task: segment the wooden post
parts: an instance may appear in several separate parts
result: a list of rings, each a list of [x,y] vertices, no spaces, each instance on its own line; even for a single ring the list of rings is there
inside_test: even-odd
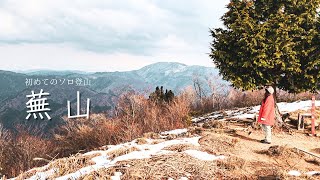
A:
[[[313,137],[315,134],[315,96],[312,96],[312,110],[311,108],[312,120],[311,124],[312,128],[311,126],[312,129],[311,130]]]
[[[302,115],[302,114],[299,113],[298,116],[298,120],[297,129],[299,130],[303,130],[304,128],[304,119]]]

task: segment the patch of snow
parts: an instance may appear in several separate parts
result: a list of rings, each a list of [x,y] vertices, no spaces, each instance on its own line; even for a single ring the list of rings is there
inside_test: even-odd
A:
[[[232,118],[246,119],[254,119],[255,115],[256,114],[244,114],[240,115],[237,115]]]
[[[292,112],[300,109],[301,110],[309,110],[311,109],[312,101],[310,100],[306,101],[299,101],[291,103],[281,102],[282,103],[277,103],[278,106],[281,113],[290,112]],[[318,106],[320,106],[320,102],[318,99],[316,102],[315,100],[315,105]]]
[[[199,122],[201,120],[198,118],[193,118],[191,121],[195,123]]]
[[[293,112],[299,110],[310,110],[312,105],[312,101],[310,100],[306,101],[298,101],[290,103],[284,102],[277,103],[278,106],[281,113],[288,113]],[[251,110],[247,113],[239,115],[233,116],[233,118],[245,119],[246,118],[253,119],[256,113],[257,114],[258,114],[260,109],[260,105],[252,107],[252,110]],[[316,106],[320,106],[320,101],[318,100],[314,102]],[[231,112],[227,111],[225,112],[229,113]]]
[[[320,175],[320,171],[312,171],[304,173],[309,176],[318,175]]]
[[[151,143],[155,140],[151,139],[144,139],[146,140],[149,145]],[[137,143],[137,141],[134,142]]]
[[[205,117],[196,117],[198,118],[193,118],[191,121],[195,123],[199,122],[205,119]]]
[[[167,135],[172,134],[179,135],[187,132],[189,130],[185,129],[176,129],[174,130],[161,132],[162,135]]]
[[[68,174],[60,177],[56,178],[56,180],[64,180],[77,179],[81,177],[83,175],[88,174],[94,171],[99,170],[99,169],[104,167],[105,166],[95,165],[91,165],[93,166],[89,166],[82,168],[79,170],[73,173]],[[48,178],[43,178],[46,179]]]
[[[217,156],[210,154],[206,152],[195,150],[188,150],[184,151],[184,152],[193,157],[201,160],[207,161],[211,161],[216,160],[223,159],[226,157],[224,156]]]
[[[234,111],[232,110],[227,110],[223,112],[226,113],[224,114],[230,115],[234,113]]]
[[[115,172],[114,175],[115,176],[111,176],[111,180],[121,180],[121,177],[122,173],[120,172]]]
[[[50,169],[50,170],[43,172],[38,172],[34,175],[31,177],[27,179],[29,180],[37,180],[48,179],[46,178],[54,174],[57,169]]]
[[[159,137],[162,139],[165,139],[167,136],[160,135]]]
[[[156,144],[144,144],[140,145],[136,144],[135,147],[141,150],[139,151],[134,151],[129,153],[115,158],[113,161],[120,161],[134,159],[140,159],[149,158],[153,155],[166,154],[171,152],[172,151],[161,150],[164,148],[172,145],[181,144],[191,144],[196,146],[200,146],[200,144],[198,142],[200,138],[201,137],[193,137],[191,138],[187,138],[177,139],[166,141]]]
[[[102,155],[103,156],[98,156],[91,159],[93,161],[97,164],[95,165],[102,165],[102,166],[110,163],[110,159],[109,161],[108,156]]]
[[[183,68],[176,68],[178,69],[170,70],[165,71],[165,75],[168,76],[168,75],[178,73],[183,71],[185,69]]]
[[[299,176],[302,174],[300,172],[295,170],[292,170],[288,172],[289,175],[294,176]]]
[[[92,159],[96,164],[81,168],[81,169],[75,172],[56,178],[58,180],[77,179],[84,175],[98,170],[102,168],[108,168],[113,166],[119,161],[134,159],[140,159],[149,158],[155,155],[163,154],[174,153],[173,151],[163,150],[165,147],[178,144],[191,144],[196,146],[200,146],[199,142],[198,142],[201,137],[194,137],[190,138],[185,138],[177,139],[166,141],[156,144],[146,144],[138,145],[134,140],[130,142],[125,143],[116,145],[109,145],[107,151],[95,151],[94,153],[100,152],[103,155],[92,158]],[[122,155],[117,157],[112,160],[109,159],[109,156],[107,156],[107,153],[121,148],[129,148],[131,147],[136,147],[140,151],[133,151],[127,154]],[[53,172],[40,172],[35,175],[32,179],[45,179],[54,173],[54,170],[49,170]],[[119,177],[120,178],[119,174],[114,176],[115,180]],[[91,154],[90,152],[85,154]]]
[[[87,156],[95,154],[100,154],[105,151],[100,150],[98,151],[91,151],[83,154],[83,156]]]

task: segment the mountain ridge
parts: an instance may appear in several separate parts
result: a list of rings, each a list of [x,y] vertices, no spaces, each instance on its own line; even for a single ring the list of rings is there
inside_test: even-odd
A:
[[[186,87],[193,86],[193,78],[198,78],[203,85],[205,92],[211,96],[211,88],[207,83],[209,79],[225,83],[221,78],[215,78],[218,74],[218,70],[213,67],[193,66],[189,66],[181,63],[167,62],[161,62],[146,66],[137,70],[117,72],[99,72],[87,74],[80,74],[74,73],[68,74],[60,73],[38,75],[32,74],[25,74],[7,71],[0,71],[0,101],[3,105],[0,109],[0,123],[5,124],[5,126],[11,128],[20,123],[25,121],[25,118],[27,109],[25,104],[27,101],[26,95],[31,93],[31,91],[38,92],[42,89],[50,94],[49,102],[52,107],[53,120],[58,124],[63,122],[63,117],[66,113],[66,106],[67,100],[71,101],[74,108],[76,104],[76,94],[78,90],[84,98],[91,98],[91,109],[92,113],[100,113],[108,110],[115,106],[120,95],[128,91],[132,91],[142,92],[147,95],[153,91],[156,86],[162,86],[166,89],[173,90],[176,95],[182,92]],[[91,80],[91,86],[81,86],[69,85],[65,83],[61,85],[44,85],[26,86],[26,79],[64,79],[64,80],[78,78],[85,78]],[[51,129],[55,123],[48,124],[47,129]],[[30,121],[39,124],[43,124],[40,120]]]

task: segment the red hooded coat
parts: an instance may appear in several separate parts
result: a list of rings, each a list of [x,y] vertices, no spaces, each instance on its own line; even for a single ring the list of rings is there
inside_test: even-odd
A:
[[[266,99],[264,103],[263,101],[259,111],[258,123],[259,123],[272,126],[275,122],[275,111],[274,100],[273,95],[269,95]],[[263,118],[266,120],[261,120],[261,118]]]

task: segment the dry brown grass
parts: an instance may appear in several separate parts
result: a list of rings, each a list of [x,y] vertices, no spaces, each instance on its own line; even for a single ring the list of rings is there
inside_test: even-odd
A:
[[[106,154],[109,156],[113,159],[119,156],[121,156],[129,153],[135,151],[140,151],[139,149],[133,146],[134,147],[121,147],[117,149],[111,151]]]
[[[185,95],[176,96],[174,100],[169,103],[158,104],[148,100],[143,94],[133,93],[130,92],[121,96],[118,102],[117,107],[114,111],[114,116],[108,119],[103,115],[94,115],[89,119],[84,119],[70,120],[66,119],[65,124],[56,129],[53,140],[48,140],[38,136],[30,135],[29,131],[19,132],[15,135],[0,129],[0,176],[5,175],[9,177],[16,176],[23,172],[36,166],[40,166],[48,163],[44,161],[33,161],[33,158],[42,158],[51,160],[53,156],[57,158],[66,157],[72,154],[93,150],[108,144],[118,144],[122,142],[127,142],[142,136],[144,133],[151,132],[149,136],[155,139],[161,138],[158,132],[185,127],[190,119],[189,112],[189,103]],[[138,143],[142,144],[147,142],[139,138]]]
[[[206,132],[207,133],[203,133],[203,137],[201,139],[200,137],[199,143],[204,150],[210,153],[215,154],[222,154],[231,153],[235,150],[238,140],[227,135],[223,134],[218,134]]]
[[[309,92],[305,92],[297,94],[291,93],[289,93],[285,91],[280,91],[277,96],[278,98],[278,102],[291,102],[298,101],[311,100],[311,99],[314,94]],[[316,97],[316,98],[320,98],[318,97],[320,96]]]
[[[138,159],[118,162],[116,166],[92,172],[80,178],[81,180],[102,179],[109,179],[116,172],[120,172],[123,174],[120,179],[127,180],[133,180],[137,179],[141,180],[154,179],[167,179],[169,178],[178,179],[182,177],[187,177],[190,179],[258,179],[272,178],[270,179],[279,178],[288,178],[285,172],[277,168],[273,168],[271,164],[262,163],[258,163],[248,162],[246,160],[233,156],[229,157],[225,160],[211,161],[202,161],[182,153],[177,153],[175,154],[169,154],[160,156],[156,156],[149,159]]]
[[[55,151],[60,157],[64,157],[80,152],[85,152],[102,146],[108,144],[115,144],[121,141],[120,135],[119,124],[115,123],[110,120],[106,119],[99,120],[87,119],[79,119],[77,120],[68,120],[65,125],[61,126],[58,131],[54,136],[55,146]]]
[[[264,90],[246,91],[244,91],[233,89],[229,92],[228,99],[231,103],[231,107],[246,107],[250,106],[259,105],[261,102],[263,97],[264,91]]]
[[[115,166],[107,169],[100,169],[83,176],[79,179],[91,180],[92,179],[110,179],[116,171],[122,173],[121,179],[167,179],[170,177],[176,179],[183,177],[187,177],[190,179],[307,179],[316,178],[303,175],[297,178],[287,175],[289,170],[297,169],[303,172],[311,171],[316,165],[316,161],[311,159],[307,162],[302,154],[289,147],[273,146],[263,151],[259,152],[261,157],[265,156],[264,160],[257,159],[253,160],[247,160],[239,157],[235,151],[240,151],[236,138],[231,137],[227,134],[217,134],[207,131],[202,131],[201,135],[203,136],[200,140],[201,147],[196,147],[190,144],[171,145],[163,149],[173,151],[176,153],[155,156],[149,159],[137,159],[118,162]],[[189,149],[193,149],[205,151],[212,154],[223,154],[227,156],[226,159],[214,161],[202,161],[181,152]],[[136,150],[137,149],[121,148],[109,153],[110,157],[117,157]],[[309,165],[313,164],[312,169],[302,168]],[[298,161],[302,166],[296,166]]]
[[[213,128],[222,129],[226,127],[227,126],[227,122],[224,121],[210,120],[206,122],[205,122],[202,127],[205,128]]]
[[[259,175],[255,174],[255,166],[250,163],[240,158],[234,157],[228,157],[228,159],[216,161],[202,161],[182,153],[177,153],[171,154],[156,156],[149,159],[138,159],[118,162],[115,167],[113,167],[106,169],[101,169],[84,176],[80,179],[103,179],[103,177],[108,177],[112,176],[114,172],[120,172],[123,174],[120,179],[127,180],[133,180],[137,179],[141,180],[154,179],[167,179],[169,178],[178,179],[182,177],[187,177],[190,179],[258,179]],[[264,173],[268,175],[275,173],[270,171]],[[249,170],[253,168],[253,172]],[[265,165],[269,167],[269,164]],[[263,176],[265,174],[259,174]]]
[[[285,146],[281,146],[275,145],[277,146],[271,146],[267,149],[265,150],[257,151],[257,153],[264,154],[265,154],[271,158],[276,166],[280,169],[287,171],[295,169],[306,170],[308,170],[308,166],[309,168],[312,163],[310,160],[308,163],[307,155],[302,152],[294,148],[292,148]]]
[[[78,180],[97,180],[95,179],[104,180],[110,180],[112,175],[114,174],[115,170],[116,169],[111,168],[105,169],[107,168],[102,168],[98,170],[97,170],[85,175],[81,176]]]
[[[148,142],[146,138],[138,138],[137,137],[136,142],[138,145],[147,144]]]
[[[21,173],[32,168],[32,167],[45,165],[48,162],[44,161],[34,161],[34,158],[50,158],[52,146],[52,142],[39,136],[31,135],[30,131],[21,127],[17,128],[18,133],[13,135],[13,133],[3,129],[0,126],[0,176],[4,175],[7,177],[12,177],[17,176]]]
[[[144,135],[145,138],[152,138],[157,139],[161,137],[157,132],[186,127],[186,117],[188,116],[189,108],[185,102],[186,98],[183,96],[176,97],[171,103],[157,104],[147,99],[142,95],[134,93],[129,93],[121,96],[118,102],[114,117],[109,119],[98,118],[98,119],[89,119],[68,120],[65,125],[62,126],[55,135],[56,151],[61,157],[66,156],[83,151],[88,151],[102,146],[108,144],[117,144],[135,139]],[[137,143],[145,143],[143,139],[139,139]]]
[[[152,145],[161,143],[167,140],[163,139],[155,139],[157,140],[153,140],[151,143]]]
[[[120,178],[125,179],[167,179],[170,177],[175,179],[179,179],[181,177],[188,177],[191,179],[213,179],[215,175],[215,171],[216,165],[214,161],[210,162],[211,161],[207,162],[196,159],[184,154],[167,154],[169,155],[156,156],[149,159],[136,160],[132,161],[124,161],[118,163],[124,166],[126,165],[130,165],[130,167],[123,168],[121,171],[124,175]]]
[[[58,159],[50,163],[49,164],[49,169],[57,169],[53,172],[55,173],[48,178],[54,178],[69,174],[77,171],[84,167],[95,164],[95,162],[91,160],[94,157],[98,155],[96,154],[95,154],[88,156],[84,156],[80,154],[76,154],[78,155],[73,155],[69,157],[65,158]]]
[[[143,136],[144,138],[155,139],[160,139],[160,134],[159,133],[151,132],[146,132],[148,133],[144,133]]]
[[[275,156],[278,157],[282,157],[286,159],[289,158],[300,158],[304,157],[305,154],[301,152],[300,153],[297,149],[286,147],[288,146],[279,146],[275,145],[277,146],[270,146],[268,150],[265,151],[266,154],[273,157]]]
[[[198,147],[191,144],[176,144],[174,145],[168,146],[163,149],[163,150],[167,150],[172,151],[180,152],[191,149],[198,149]]]
[[[167,135],[165,139],[168,140],[172,140],[178,138],[178,135],[174,134],[171,134]]]
[[[292,178],[290,179],[295,179],[297,178],[289,177],[286,171],[278,168],[279,167],[273,167],[271,166],[267,167],[265,166],[261,168],[261,165],[258,170],[255,172],[257,179],[265,180],[269,180],[274,179],[274,180],[287,179]]]
[[[315,148],[310,151],[320,154],[320,148]]]
[[[190,123],[190,105],[194,99],[190,98],[185,93],[178,97],[168,104],[158,104],[150,102],[142,94],[132,93],[128,93],[121,96],[114,114],[114,118],[107,119],[105,116],[99,115],[92,116],[90,120],[84,119],[68,122],[57,131],[54,142],[26,133],[21,133],[15,136],[9,133],[0,133],[0,176],[4,174],[10,177],[16,176],[22,172],[36,166],[44,165],[46,161],[32,161],[37,157],[51,160],[57,153],[59,157],[65,157],[78,152],[95,149],[107,144],[116,144],[129,141],[143,135],[146,138],[157,139],[151,143],[153,144],[161,142],[159,132],[166,130],[175,129],[184,127]],[[201,150],[214,154],[231,154],[237,146],[237,141],[233,138],[224,135],[206,134],[202,128],[190,127],[188,133],[183,136],[189,137],[196,134],[200,134],[204,136],[200,139]],[[226,96],[222,98],[218,105],[220,109],[233,106],[246,106],[254,104],[260,104],[261,100],[260,92],[249,92],[236,94],[234,104],[226,103]],[[296,96],[282,94],[282,97],[292,99],[299,97],[301,99],[309,99],[310,94],[303,94]],[[212,111],[213,104],[208,97],[202,104],[206,109]],[[183,146],[167,147],[171,150],[181,152],[189,147]],[[129,152],[133,150],[123,149],[113,153],[115,157]],[[225,125],[215,122],[211,122],[210,127],[217,128],[224,128]],[[138,140],[138,144],[142,144],[146,143],[144,138]],[[171,135],[166,139],[173,139],[179,136]],[[229,171],[238,168],[229,166]],[[277,163],[275,157],[269,156]],[[295,167],[291,162],[289,167]],[[30,176],[32,172],[25,176]],[[233,97],[227,97],[229,100]],[[54,145],[54,151],[51,150]],[[215,171],[216,174],[221,171]]]
[[[203,128],[199,127],[190,126],[192,127],[188,127],[188,133],[191,135],[201,135],[203,131]]]
[[[249,162],[244,159],[234,156],[230,156],[222,160],[218,160],[217,163],[217,179],[257,179],[257,175],[256,177],[255,172],[254,170],[258,167],[253,166],[251,162]]]

